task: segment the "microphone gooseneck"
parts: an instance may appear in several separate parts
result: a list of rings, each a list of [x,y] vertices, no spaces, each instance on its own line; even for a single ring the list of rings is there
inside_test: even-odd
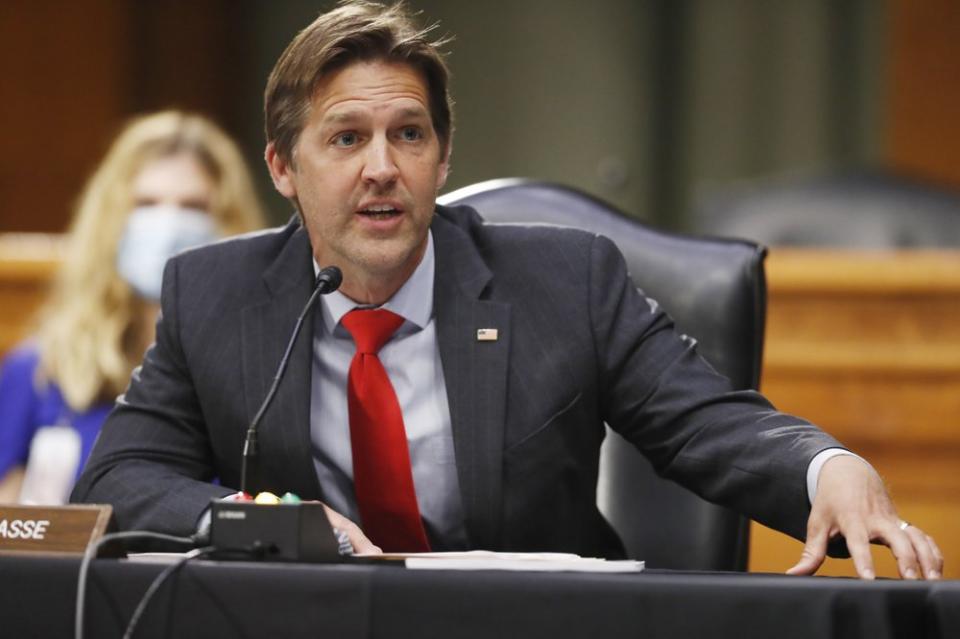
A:
[[[258,447],[257,429],[278,388],[287,366],[289,358],[304,321],[320,295],[328,294],[338,289],[342,281],[342,272],[337,266],[329,266],[320,270],[317,276],[312,294],[305,305],[298,318],[267,394],[250,424],[247,430],[243,450],[240,491],[244,493],[248,492],[251,471],[256,465],[259,452]]]

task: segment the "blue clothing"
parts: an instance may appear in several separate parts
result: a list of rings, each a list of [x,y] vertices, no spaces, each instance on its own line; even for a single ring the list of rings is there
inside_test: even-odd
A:
[[[56,384],[36,382],[36,373],[39,362],[39,352],[33,344],[20,345],[7,355],[0,370],[0,477],[4,476],[13,467],[26,465],[32,439],[39,428],[54,425],[69,425],[79,434],[81,443],[80,463],[75,471],[78,477],[106,417],[112,407],[112,403],[95,404],[87,410],[78,413],[68,406]]]

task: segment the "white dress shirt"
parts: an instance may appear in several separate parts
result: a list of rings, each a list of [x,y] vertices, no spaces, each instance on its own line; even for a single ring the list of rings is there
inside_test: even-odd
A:
[[[408,442],[415,490],[419,507],[433,549],[466,549],[467,541],[454,450],[450,415],[433,314],[433,292],[435,261],[433,238],[430,233],[424,256],[409,280],[381,307],[403,317],[405,321],[378,354],[395,390],[401,409]],[[345,314],[361,306],[338,291],[321,298],[319,313],[315,314],[311,394],[311,437],[314,462],[327,505],[362,526],[353,487],[353,472],[347,397],[347,376],[356,345],[340,321]]]

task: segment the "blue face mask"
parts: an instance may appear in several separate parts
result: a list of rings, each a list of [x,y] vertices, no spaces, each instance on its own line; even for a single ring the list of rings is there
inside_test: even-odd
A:
[[[153,205],[136,208],[129,216],[117,250],[117,269],[121,277],[140,295],[146,299],[157,302],[160,298],[163,268],[168,259],[183,250],[211,242],[219,238],[215,223],[211,216],[199,211],[168,205]]]

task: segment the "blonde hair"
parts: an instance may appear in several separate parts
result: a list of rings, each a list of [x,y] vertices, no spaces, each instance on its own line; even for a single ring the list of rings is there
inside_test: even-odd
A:
[[[37,336],[40,355],[39,380],[57,383],[68,406],[82,412],[96,402],[109,400],[124,391],[132,369],[139,363],[145,338],[141,320],[148,303],[137,296],[119,275],[116,266],[117,247],[128,216],[134,207],[133,180],[151,160],[187,153],[195,157],[208,174],[214,186],[209,212],[225,235],[249,231],[263,226],[264,216],[247,167],[235,143],[209,120],[197,115],[171,110],[132,119],[113,143],[99,166],[89,179],[79,199],[70,229],[67,252],[55,279],[49,300],[40,314]]]

